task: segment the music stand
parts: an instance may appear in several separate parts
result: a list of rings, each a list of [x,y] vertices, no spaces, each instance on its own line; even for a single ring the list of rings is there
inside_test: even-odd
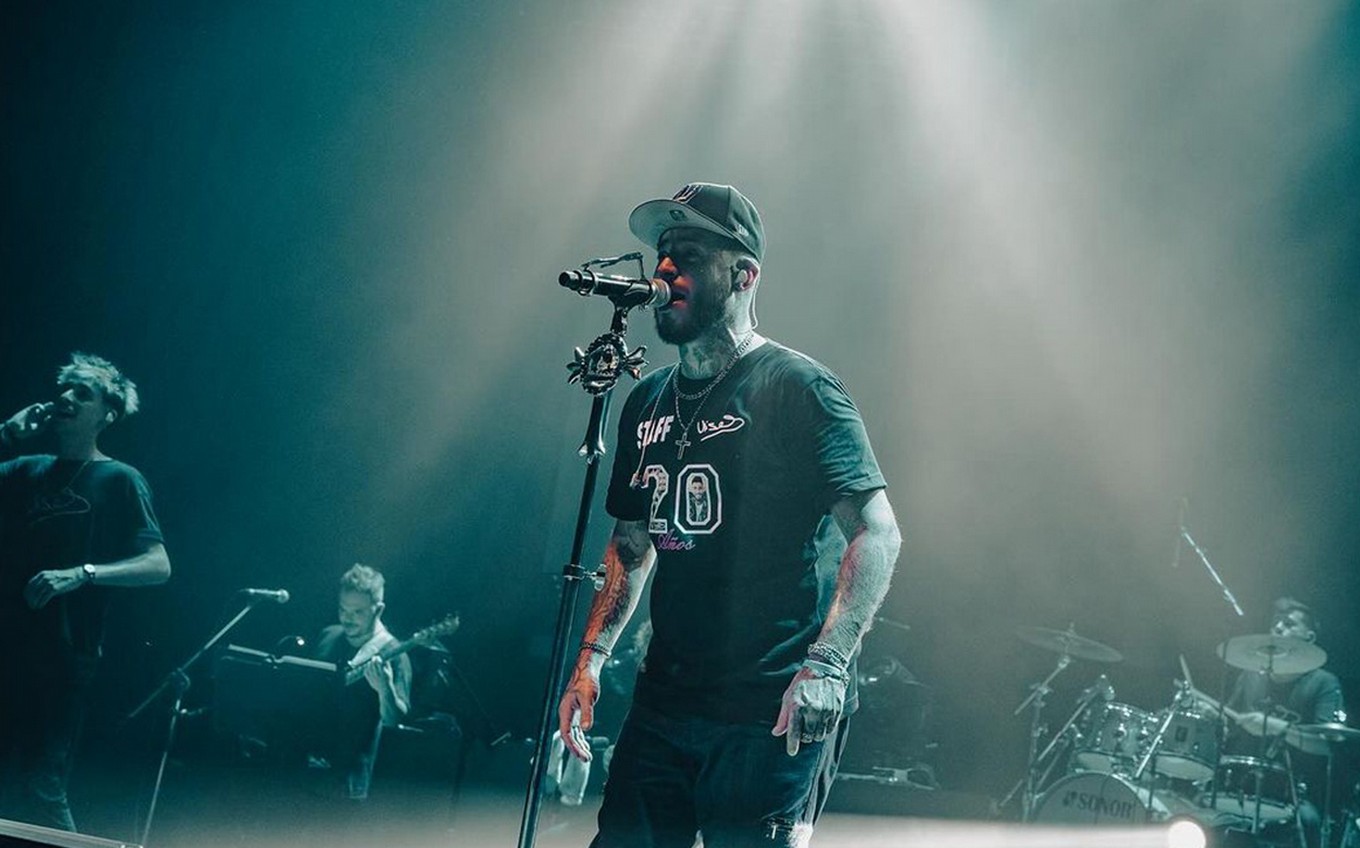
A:
[[[287,655],[279,656],[236,645],[229,645],[218,655],[214,668],[214,730],[263,743],[267,749],[284,757],[301,756],[324,745],[333,737],[344,680],[333,663]]]

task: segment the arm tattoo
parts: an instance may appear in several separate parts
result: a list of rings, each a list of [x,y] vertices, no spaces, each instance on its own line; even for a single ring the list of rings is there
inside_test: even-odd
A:
[[[655,556],[649,536],[640,522],[620,522],[611,539],[605,553],[605,584],[593,600],[586,624],[584,640],[611,647],[626,625],[636,606]]]
[[[858,648],[888,590],[901,543],[900,533],[885,495],[880,491],[854,497],[836,506],[835,515],[848,542],[837,577],[835,592],[819,639],[826,641],[849,656]]]

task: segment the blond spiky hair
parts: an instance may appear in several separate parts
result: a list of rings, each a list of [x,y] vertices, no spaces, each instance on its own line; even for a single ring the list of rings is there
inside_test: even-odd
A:
[[[113,363],[99,356],[80,352],[72,352],[70,363],[59,369],[58,383],[79,382],[90,384],[98,388],[108,403],[115,408],[120,418],[131,415],[138,410],[140,403],[136,385],[121,372]]]

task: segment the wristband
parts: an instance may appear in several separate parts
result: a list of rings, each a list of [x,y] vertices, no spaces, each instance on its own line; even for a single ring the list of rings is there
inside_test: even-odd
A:
[[[828,642],[822,641],[817,641],[808,646],[807,653],[808,658],[822,662],[844,671],[850,666],[850,657]]]
[[[577,652],[588,651],[602,655],[604,658],[608,658],[613,654],[611,649],[595,641],[585,641],[581,645]]]
[[[831,679],[844,684],[848,684],[850,677],[848,671],[816,659],[809,658],[803,661],[803,667],[815,672],[821,677]]]

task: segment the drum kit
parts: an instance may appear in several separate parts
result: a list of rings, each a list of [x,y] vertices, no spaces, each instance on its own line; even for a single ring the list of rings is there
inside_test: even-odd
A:
[[[1243,728],[1261,738],[1260,756],[1231,755],[1222,750],[1229,719],[1245,721],[1240,715],[1194,689],[1187,666],[1170,703],[1155,711],[1116,701],[1114,689],[1104,673],[1077,697],[1075,708],[1055,733],[1048,735],[1040,719],[1053,680],[1075,660],[1111,665],[1123,659],[1118,650],[1076,633],[1073,625],[1064,630],[1025,626],[1015,632],[1022,641],[1059,655],[1055,668],[1014,711],[1032,710],[1027,772],[1001,803],[1003,807],[1020,792],[1022,818],[1026,821],[1091,824],[1131,824],[1187,816],[1207,826],[1245,829],[1256,835],[1270,825],[1293,827],[1298,844],[1304,845],[1300,790],[1289,751],[1325,756],[1327,773],[1321,837],[1324,848],[1331,845],[1333,761],[1338,754],[1360,748],[1360,730],[1338,722],[1303,724],[1262,717],[1260,726]],[[1248,673],[1299,675],[1323,666],[1327,653],[1309,641],[1275,634],[1237,636],[1218,646],[1218,656],[1228,665]]]

